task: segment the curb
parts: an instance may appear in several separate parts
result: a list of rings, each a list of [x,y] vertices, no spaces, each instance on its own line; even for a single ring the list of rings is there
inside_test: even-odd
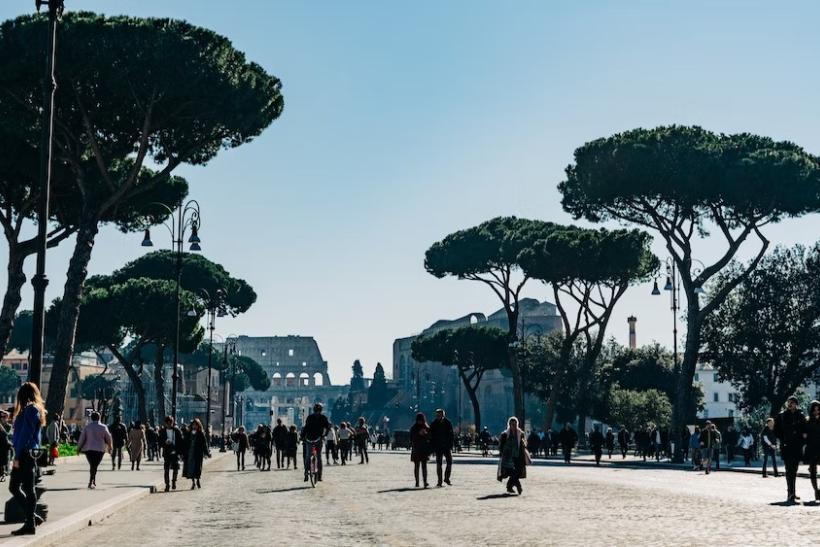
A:
[[[164,479],[149,487],[134,486],[135,491],[125,493],[52,522],[48,521],[39,528],[36,535],[6,539],[2,544],[17,547],[35,545],[44,547],[58,544],[65,536],[91,526],[104,520],[123,508],[139,500],[164,488]],[[211,458],[207,458],[203,463],[203,468],[224,457],[225,453],[213,452]]]

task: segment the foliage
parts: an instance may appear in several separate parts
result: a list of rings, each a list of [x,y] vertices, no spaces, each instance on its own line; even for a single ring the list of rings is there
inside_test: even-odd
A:
[[[270,388],[271,383],[267,373],[261,365],[250,357],[237,355],[233,357],[233,368],[234,374],[230,376],[233,382],[238,376],[247,378],[247,385],[242,389],[238,389],[237,385],[245,385],[245,380],[240,378],[234,387],[236,391],[243,391],[249,387],[257,391],[265,391]]]
[[[676,385],[673,429],[679,430],[695,412],[691,405],[693,377],[700,347],[700,325],[757,265],[765,254],[769,244],[760,227],[785,217],[794,217],[820,209],[820,161],[795,144],[749,134],[719,135],[697,127],[669,126],[652,129],[637,129],[589,142],[575,151],[575,164],[567,167],[565,180],[559,184],[564,209],[574,216],[595,222],[613,220],[629,222],[652,229],[660,234],[680,276],[687,303],[687,334],[685,350]],[[737,270],[703,303],[700,299],[700,289],[727,267],[750,237],[759,240],[758,250],[746,268]],[[708,229],[714,229],[724,241],[724,248],[712,263],[696,267],[693,252],[693,238],[709,235]]]
[[[365,387],[363,368],[359,360],[357,358],[352,365],[352,372],[353,374],[350,385],[350,391],[353,392],[364,391]]]
[[[17,373],[8,366],[0,366],[0,395],[5,396],[9,396],[15,394],[20,385],[20,379]]]
[[[715,364],[719,379],[730,382],[737,388],[740,399],[738,406],[742,409],[751,409],[763,404],[769,404],[771,415],[776,414],[788,398],[806,383],[820,366],[820,244],[810,249],[799,246],[790,249],[779,247],[770,255],[763,259],[759,267],[739,285],[706,321],[703,326],[704,356]],[[718,277],[711,291],[720,291],[740,266],[736,264],[727,273]]]
[[[78,449],[76,444],[64,443],[59,443],[58,446],[58,457],[61,458],[73,456],[78,456]]]
[[[632,431],[643,428],[652,423],[660,427],[668,427],[671,419],[672,409],[667,395],[656,389],[641,391],[618,389],[611,389],[609,400],[610,414],[614,422]]]
[[[370,408],[376,409],[380,409],[388,402],[390,394],[386,381],[384,369],[381,363],[377,363],[371,384],[368,388],[368,397],[367,401]]]

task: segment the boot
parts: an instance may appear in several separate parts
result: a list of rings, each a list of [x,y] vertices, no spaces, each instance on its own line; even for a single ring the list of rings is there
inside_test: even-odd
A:
[[[35,535],[36,529],[34,518],[27,518],[25,524],[20,528],[11,532],[11,534],[15,536],[26,535]]]
[[[197,488],[200,488],[201,490],[201,484],[200,479],[196,479],[196,484]]]

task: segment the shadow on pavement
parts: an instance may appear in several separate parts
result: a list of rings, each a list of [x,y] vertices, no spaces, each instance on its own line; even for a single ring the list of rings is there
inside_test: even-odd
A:
[[[304,490],[310,490],[314,488],[307,486],[302,486],[300,487],[295,487],[282,489],[270,490],[257,490],[256,493],[261,494],[283,493]]]
[[[516,495],[508,493],[502,493],[500,494],[492,494],[484,496],[478,497],[477,496],[476,500],[486,500],[497,499],[510,498],[517,497]]]
[[[425,490],[424,488],[418,487],[399,487],[401,488],[388,489],[375,492],[380,494],[385,493],[391,493],[404,492],[417,491],[421,491]],[[431,490],[428,487],[426,490]]]
[[[791,507],[790,506],[800,505],[797,503],[792,501],[786,500],[787,501],[773,502],[769,503],[770,506]]]

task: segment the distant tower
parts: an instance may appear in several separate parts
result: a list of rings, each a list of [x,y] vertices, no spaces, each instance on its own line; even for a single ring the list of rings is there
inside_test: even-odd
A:
[[[629,345],[630,349],[636,349],[637,345],[636,332],[636,325],[637,319],[633,316],[629,316],[627,320],[629,325]]]

